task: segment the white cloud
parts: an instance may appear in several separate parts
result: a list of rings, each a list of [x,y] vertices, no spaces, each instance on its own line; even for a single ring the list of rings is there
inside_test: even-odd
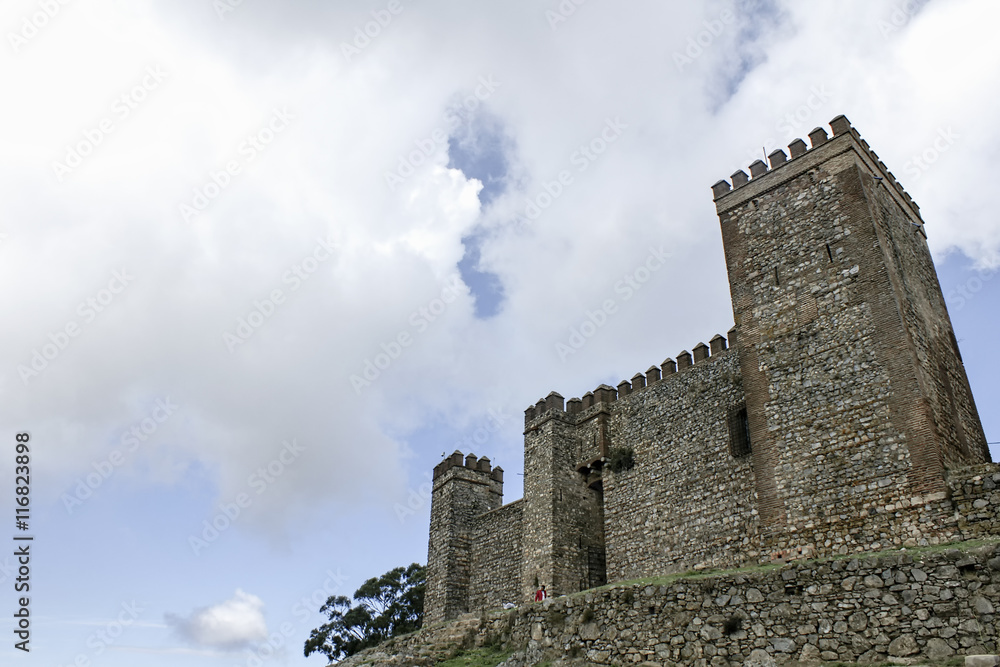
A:
[[[237,589],[233,597],[221,603],[208,607],[197,609],[186,617],[173,614],[165,614],[165,620],[183,639],[197,647],[233,650],[239,649],[266,638],[268,633],[263,613],[264,604],[260,598]]]

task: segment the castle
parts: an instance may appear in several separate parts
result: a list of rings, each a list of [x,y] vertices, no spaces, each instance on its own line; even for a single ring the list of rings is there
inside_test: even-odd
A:
[[[771,155],[712,187],[722,233],[735,322],[734,328],[612,387],[605,385],[567,402],[555,391],[525,411],[524,498],[502,505],[503,471],[485,458],[455,452],[434,469],[425,614],[427,624],[475,611],[530,601],[540,584],[558,596],[617,581],[682,571],[931,543],[962,538],[948,477],[961,467],[990,463],[990,455],[928,247],[918,207],[843,115],[831,120],[832,137],[820,128]]]

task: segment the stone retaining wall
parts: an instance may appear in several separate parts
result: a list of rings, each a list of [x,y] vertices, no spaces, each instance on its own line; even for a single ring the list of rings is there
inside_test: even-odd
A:
[[[963,552],[955,549],[912,556],[905,552],[863,558],[802,562],[764,570],[749,570],[700,578],[681,578],[669,583],[625,585],[551,600],[490,618],[480,633],[493,634],[508,644],[542,649],[561,656],[580,656],[599,664],[652,663],[718,667],[741,666],[755,649],[765,649],[779,664],[790,660],[875,662],[915,658],[940,659],[954,655],[995,653],[1000,626],[1000,544],[993,543]]]

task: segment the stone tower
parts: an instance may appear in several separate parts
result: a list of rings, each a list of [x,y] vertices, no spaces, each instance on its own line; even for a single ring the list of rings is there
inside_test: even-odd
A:
[[[580,462],[601,456],[594,444],[566,413],[563,396],[553,392],[535,406],[536,413],[550,417],[527,429],[525,436],[524,517],[523,522],[522,599],[529,599],[538,585],[545,585],[551,595],[570,594],[605,583],[604,517],[602,488],[579,469]]]
[[[499,467],[491,469],[491,461],[485,457],[479,459],[473,454],[463,457],[462,452],[456,451],[434,468],[425,603],[425,625],[458,616],[469,611],[469,602],[474,521],[479,515],[502,506],[503,470]]]
[[[752,462],[762,528],[771,533],[774,546],[868,544],[887,539],[895,543],[920,534],[933,504],[946,496],[948,468],[990,461],[990,455],[928,248],[920,210],[843,115],[831,121],[832,138],[820,127],[810,133],[811,149],[801,140],[769,155],[770,166],[759,160],[750,166],[751,176],[741,171],[712,187],[721,227],[733,305],[752,450]]]

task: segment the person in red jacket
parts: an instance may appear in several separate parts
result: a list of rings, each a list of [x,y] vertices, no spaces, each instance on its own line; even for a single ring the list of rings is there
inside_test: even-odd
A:
[[[535,598],[535,602],[541,601],[548,597],[547,592],[545,588],[545,585],[541,585],[540,589],[536,591]]]

